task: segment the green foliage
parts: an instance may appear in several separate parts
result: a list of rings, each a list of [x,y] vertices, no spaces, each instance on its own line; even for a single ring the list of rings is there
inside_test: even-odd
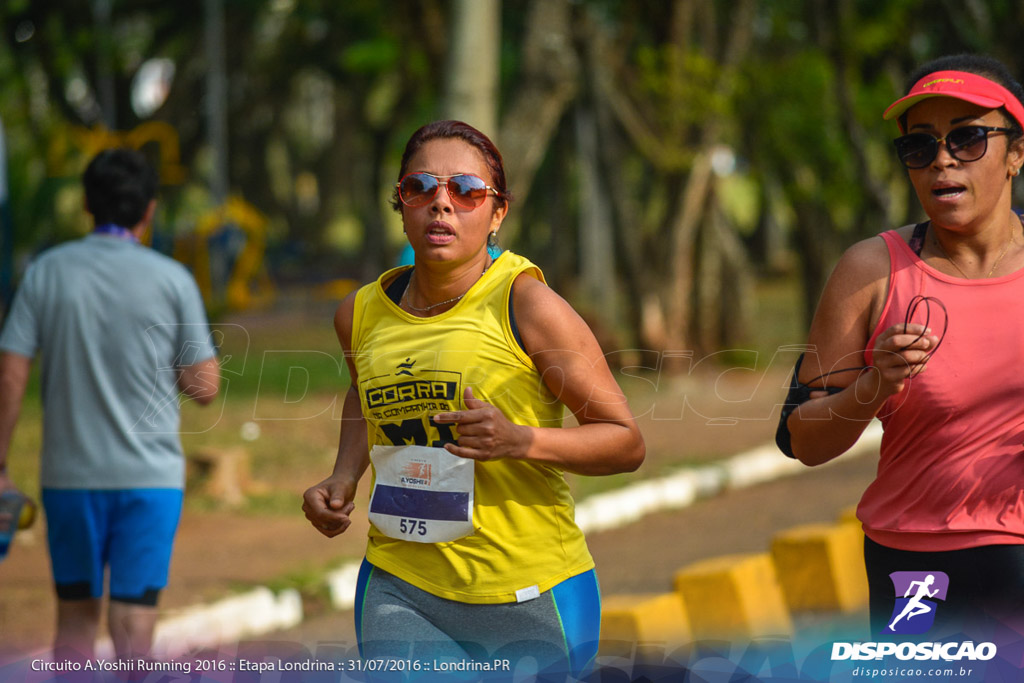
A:
[[[579,87],[567,112],[614,112],[601,131],[604,182],[621,184],[617,279],[635,293],[666,285],[653,276],[672,264],[672,224],[695,157],[712,123],[718,140],[736,152],[743,181],[720,193],[732,230],[738,226],[757,264],[762,194],[775,192],[783,230],[795,235],[797,219],[817,227],[822,239],[789,242],[799,256],[821,243],[823,253],[806,254],[808,259],[829,260],[844,243],[903,220],[916,208],[906,200],[905,179],[890,150],[893,127],[879,113],[898,93],[915,63],[946,53],[985,50],[1020,72],[1017,30],[1024,20],[1024,5],[1006,0],[988,2],[756,0],[748,17],[736,1],[594,0],[571,4],[573,46],[581,65]],[[452,4],[439,0],[382,3],[369,0],[225,0],[231,190],[257,206],[274,227],[271,248],[302,254],[287,273],[312,282],[349,276],[364,280],[392,263],[395,232],[386,197],[405,137],[439,112],[453,27]],[[166,103],[146,120],[168,122],[177,131],[185,184],[163,187],[161,228],[169,242],[187,235],[214,201],[208,188],[212,168],[204,109],[208,63],[203,46],[203,2],[153,4],[148,0],[114,1],[108,30],[103,28],[85,3],[10,0],[0,4],[0,110],[6,134],[14,245],[17,272],[37,250],[81,234],[88,224],[81,210],[78,177],[88,156],[83,133],[112,115],[123,132],[146,122],[130,107],[131,82],[146,59],[163,56],[177,68]],[[557,265],[553,280],[573,285],[579,267],[576,225],[587,198],[578,196],[577,116],[567,113],[537,182],[549,190],[524,189],[514,212],[538,223],[520,232],[532,255]],[[499,106],[502,116],[530,85],[524,72],[529,16],[546,0],[503,0]],[[611,106],[587,50],[597,29],[609,41],[601,56],[613,90],[633,116],[623,117],[621,101]],[[735,82],[725,82],[731,39],[737,26],[747,29]],[[346,226],[340,259],[317,257],[317,248],[331,243],[335,226]],[[103,111],[103,81],[114,89],[113,111]],[[235,385],[251,395],[260,389],[244,374]],[[310,371],[311,376],[336,378],[326,364]],[[102,57],[109,58],[110,73],[101,73]]]
[[[736,173],[722,180],[719,192],[719,198],[723,211],[732,223],[736,225],[739,231],[744,234],[750,234],[756,227],[762,211],[768,208],[761,206],[758,195],[757,181],[748,174]]]
[[[660,45],[642,45],[637,48],[636,65],[639,77],[635,85],[641,97],[650,97],[656,104],[660,128],[677,134],[690,126],[701,124],[710,118],[723,116],[727,113],[728,102],[716,94],[718,80],[722,77],[718,65],[706,55],[692,50],[684,51],[675,45],[664,44]],[[669,139],[667,143],[679,143],[684,141]]]
[[[750,110],[757,112],[756,118],[761,131],[760,142],[772,156],[798,164],[831,169],[841,174],[845,161],[842,138],[834,128],[838,113],[831,83],[835,77],[834,67],[821,53],[807,51],[770,63],[762,63],[746,74],[743,99]],[[806,191],[819,189],[810,187]]]
[[[340,348],[331,331],[324,328],[321,334],[312,334],[308,331],[289,336],[276,331],[256,329],[250,334],[233,326],[214,325],[214,329],[224,332],[225,343],[221,347],[222,375],[230,384],[230,390],[235,396],[249,398],[268,394],[282,397],[285,402],[300,400],[306,395],[324,392],[336,392],[339,387],[347,387],[349,382],[347,367],[343,361]]]
[[[400,54],[398,46],[393,40],[381,37],[373,39],[361,41],[346,47],[340,52],[340,64],[347,70],[353,73],[363,74],[376,73],[396,68]]]

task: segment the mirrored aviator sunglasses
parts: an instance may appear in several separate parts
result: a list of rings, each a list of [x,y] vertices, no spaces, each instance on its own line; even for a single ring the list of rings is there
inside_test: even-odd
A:
[[[470,174],[459,174],[451,176],[439,176],[422,172],[418,172],[405,175],[397,185],[399,198],[405,206],[416,207],[423,206],[431,202],[439,191],[443,180],[449,195],[453,203],[466,209],[474,209],[482,205],[488,195],[492,193],[496,196],[500,196],[499,192],[489,185],[480,177]]]
[[[945,143],[948,153],[955,159],[962,162],[971,162],[982,158],[987,151],[988,137],[990,133],[1008,133],[1013,131],[1009,128],[974,125],[956,128],[948,132],[944,138],[938,138],[928,133],[912,133],[896,138],[894,142],[898,157],[905,167],[911,169],[919,169],[928,166],[937,157],[940,143]]]

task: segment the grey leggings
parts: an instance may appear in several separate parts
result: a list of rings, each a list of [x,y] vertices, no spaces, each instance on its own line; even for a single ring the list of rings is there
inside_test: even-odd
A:
[[[533,671],[545,672],[544,680],[565,680],[569,674],[579,677],[586,673],[596,655],[600,624],[600,598],[594,570],[568,579],[535,599],[521,603],[471,604],[449,600],[432,595],[364,561],[356,597],[356,627],[362,658],[378,667],[419,667],[424,675],[416,676],[416,671],[407,671],[404,680],[436,680],[438,671],[450,676],[463,672],[451,680],[512,680]]]

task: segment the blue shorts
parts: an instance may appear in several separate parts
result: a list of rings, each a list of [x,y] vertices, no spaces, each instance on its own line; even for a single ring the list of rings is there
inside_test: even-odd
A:
[[[166,586],[173,542],[182,510],[183,491],[174,489],[78,490],[43,489],[42,501],[46,515],[48,540],[54,580],[58,597],[63,600],[82,600],[103,597],[105,570],[109,567],[109,593],[112,600],[141,605],[155,605],[161,589]]]

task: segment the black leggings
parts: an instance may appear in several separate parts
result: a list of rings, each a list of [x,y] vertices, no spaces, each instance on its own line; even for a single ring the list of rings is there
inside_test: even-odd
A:
[[[938,607],[932,632],[936,635],[971,632],[995,621],[1003,625],[1024,624],[1024,545],[994,545],[942,552],[923,552],[896,550],[876,543],[865,537],[865,561],[870,594],[869,608],[872,636],[877,637],[887,626],[892,617],[895,595],[889,573],[899,571],[942,571],[950,578],[947,599]]]

